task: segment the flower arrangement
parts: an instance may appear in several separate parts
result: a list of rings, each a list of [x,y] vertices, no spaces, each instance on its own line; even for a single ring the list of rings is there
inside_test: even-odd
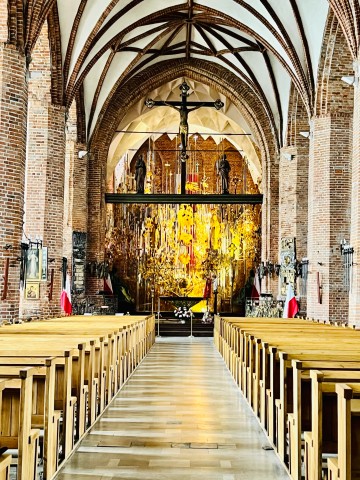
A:
[[[183,307],[179,307],[174,310],[174,316],[178,318],[184,320],[188,318],[190,318],[191,315],[190,310],[186,309],[188,308],[184,306]]]

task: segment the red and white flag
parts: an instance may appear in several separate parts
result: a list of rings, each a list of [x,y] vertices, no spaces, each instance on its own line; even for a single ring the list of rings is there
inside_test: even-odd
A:
[[[110,274],[109,273],[105,279],[104,277],[104,290],[105,294],[112,295],[113,293],[112,281],[111,280]]]
[[[294,318],[297,313],[298,313],[299,309],[297,300],[296,300],[293,288],[291,284],[288,284],[287,291],[286,301],[285,302],[283,314],[283,318]]]
[[[261,293],[261,289],[259,273],[258,269],[256,269],[255,273],[254,282],[251,293],[251,298],[259,298]]]
[[[71,294],[70,280],[70,276],[68,275],[67,274],[66,279],[65,286],[62,291],[61,298],[61,307],[64,312],[69,315],[72,313]]]

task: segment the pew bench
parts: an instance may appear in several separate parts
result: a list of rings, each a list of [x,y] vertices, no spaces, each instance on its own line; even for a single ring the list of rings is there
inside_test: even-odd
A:
[[[32,442],[42,443],[44,461],[44,476],[48,479],[52,478],[59,466],[60,462],[70,454],[77,441],[111,400],[120,386],[124,383],[140,362],[154,342],[154,333],[155,323],[153,317],[146,318],[142,317],[121,319],[117,317],[103,322],[103,317],[97,318],[98,324],[91,324],[96,318],[71,317],[71,319],[55,319],[28,324],[1,326],[0,331],[0,382],[20,382],[18,378],[12,378],[16,373],[14,368],[37,367],[37,374],[33,378],[32,387],[29,391],[34,399],[31,409],[30,423],[31,433],[27,438]],[[19,476],[22,471],[23,453],[19,457]],[[17,390],[19,396],[22,390],[18,383]],[[4,400],[8,395],[8,387],[4,392]],[[20,353],[18,348],[19,342],[22,346]],[[28,466],[35,463],[25,461]]]
[[[350,370],[349,377],[346,381],[353,378],[355,372],[360,370],[359,333],[351,329],[339,329],[332,326],[301,319],[227,319],[215,318],[214,333],[214,341],[222,355],[235,381],[240,387],[242,392],[268,434],[269,439],[276,448],[280,458],[288,465],[292,478],[301,480],[301,455],[305,445],[304,431],[311,426],[310,408],[305,409],[305,394],[310,392],[310,368],[306,370],[293,369],[292,361],[299,362],[297,366],[313,363],[312,367],[326,370],[346,368]]]
[[[292,478],[298,480],[301,478],[301,463],[305,448],[304,441],[304,431],[311,431],[311,415],[312,413],[311,408],[312,388],[310,374],[311,370],[320,370],[324,372],[334,370],[336,374],[344,370],[358,374],[360,370],[360,362],[326,361],[319,359],[313,360],[309,358],[302,361],[292,359],[291,363],[292,365],[292,381],[290,376],[288,376],[289,380],[288,390],[292,391],[292,400],[293,404],[292,409],[287,416],[288,430],[289,460],[289,470]]]
[[[332,480],[355,480],[360,478],[360,384],[338,384],[336,386],[336,391],[338,403],[337,405],[338,427],[338,454],[336,458],[328,459],[328,478]]]
[[[36,480],[38,464],[39,430],[32,428],[31,422],[32,408],[33,403],[32,392],[33,378],[36,373],[39,373],[39,369],[30,367],[23,369],[18,368],[17,373],[13,367],[12,374],[5,377],[0,377],[0,403],[1,407],[0,416],[0,447],[6,447],[9,452],[14,452],[11,456],[11,465],[17,466],[17,480]]]
[[[12,457],[10,454],[3,454],[1,455],[0,456],[0,480],[10,480],[10,468]]]
[[[311,401],[312,399],[311,432],[308,436],[305,447],[306,453],[305,459],[307,465],[305,479],[322,480],[323,460],[324,456],[337,453],[337,410],[336,385],[352,382],[360,383],[360,371],[347,371],[343,370],[335,371],[331,370],[327,371],[320,371],[314,370],[310,372],[311,382]]]

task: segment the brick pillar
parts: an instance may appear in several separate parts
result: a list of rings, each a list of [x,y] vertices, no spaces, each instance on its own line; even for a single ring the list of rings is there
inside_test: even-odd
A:
[[[106,166],[104,158],[97,152],[92,152],[88,154],[89,169],[88,188],[88,233],[87,260],[100,262],[104,261],[105,230],[106,226],[106,210],[105,199],[106,177]],[[95,294],[99,289],[103,290],[103,280],[93,277],[87,276],[87,294]]]
[[[280,162],[279,181],[279,240],[284,237],[296,237],[296,243],[297,259],[307,256],[307,242],[308,190],[307,186],[308,176],[308,164],[309,146],[306,147],[289,147],[283,148]]]
[[[289,237],[296,239],[296,258],[300,261],[302,258],[307,256],[307,238],[308,232],[307,228],[308,216],[308,187],[307,189],[308,176],[309,140],[303,139],[298,146],[289,146],[282,149],[280,160],[279,179],[279,246],[282,238]],[[300,302],[301,311],[306,309],[306,298],[301,298]],[[300,289],[298,284],[296,295],[300,296]],[[280,245],[279,247],[279,260],[280,258]]]
[[[22,316],[40,316],[44,318],[51,316],[60,315],[60,298],[62,286],[62,275],[61,271],[63,252],[64,183],[65,157],[65,111],[64,107],[52,105],[45,100],[34,99],[31,100],[28,127],[27,189],[26,199],[25,225],[27,234],[33,237],[37,234],[43,237],[43,245],[48,247],[48,258],[54,260],[48,264],[48,280],[40,282],[40,300],[23,300],[22,307]],[[52,300],[48,299],[50,277],[52,268],[54,272],[54,279]]]
[[[359,208],[360,204],[360,139],[359,135],[360,123],[360,86],[356,85],[354,89],[354,101],[353,136],[353,150],[352,173],[352,194],[351,217],[351,232],[350,243],[354,250],[354,263],[352,275],[352,286],[349,297],[349,323],[360,327],[360,216]]]
[[[349,239],[350,229],[351,162],[352,136],[352,119],[350,115],[343,114],[337,115],[333,114],[316,117],[313,121],[313,133],[310,143],[309,176],[309,204],[308,247],[309,269],[307,303],[308,301],[308,316],[317,319],[335,321],[346,321],[348,317],[349,303],[348,294],[343,285],[343,266],[339,248],[341,239],[345,238]],[[318,300],[318,275],[321,287],[322,303]]]
[[[4,43],[7,42],[8,38],[8,20],[9,22],[8,15],[8,0],[0,0],[0,42]]]
[[[70,262],[72,257],[72,237],[74,231],[83,232],[87,232],[87,167],[88,155],[82,155],[79,159],[79,151],[85,152],[87,148],[85,144],[77,143],[73,135],[67,133],[66,150],[65,188],[64,229],[64,255]]]
[[[0,44],[0,51],[0,177],[0,310],[0,320],[15,320],[19,314],[19,263],[15,259],[20,256],[20,246],[22,235],[24,198],[26,142],[27,98],[27,86],[25,78],[26,66],[25,57],[21,54],[11,45]],[[4,287],[3,274],[7,257],[10,262],[8,288],[6,300],[1,300],[1,295]],[[10,245],[9,249],[5,249],[6,245]]]
[[[278,225],[279,213],[279,160],[277,154],[270,166],[263,157],[262,163],[263,165],[263,189],[264,197],[262,209],[262,249],[261,258],[264,262],[268,261],[277,262],[277,257],[279,237]],[[272,293],[275,299],[278,295],[278,278],[274,275],[271,277],[267,276],[261,280],[261,291],[264,292]]]

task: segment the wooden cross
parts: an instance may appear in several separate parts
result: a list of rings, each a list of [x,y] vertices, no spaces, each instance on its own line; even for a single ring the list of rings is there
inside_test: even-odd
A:
[[[180,115],[179,131],[181,142],[180,148],[181,150],[181,194],[185,194],[186,188],[185,189],[186,181],[186,161],[188,157],[187,153],[188,125],[188,113],[202,107],[212,107],[219,111],[224,106],[223,102],[219,99],[214,102],[206,102],[186,101],[189,94],[188,92],[190,88],[185,79],[179,88],[181,92],[181,101],[156,101],[149,99],[145,100],[145,105],[149,108],[156,106],[168,106],[178,111]]]

